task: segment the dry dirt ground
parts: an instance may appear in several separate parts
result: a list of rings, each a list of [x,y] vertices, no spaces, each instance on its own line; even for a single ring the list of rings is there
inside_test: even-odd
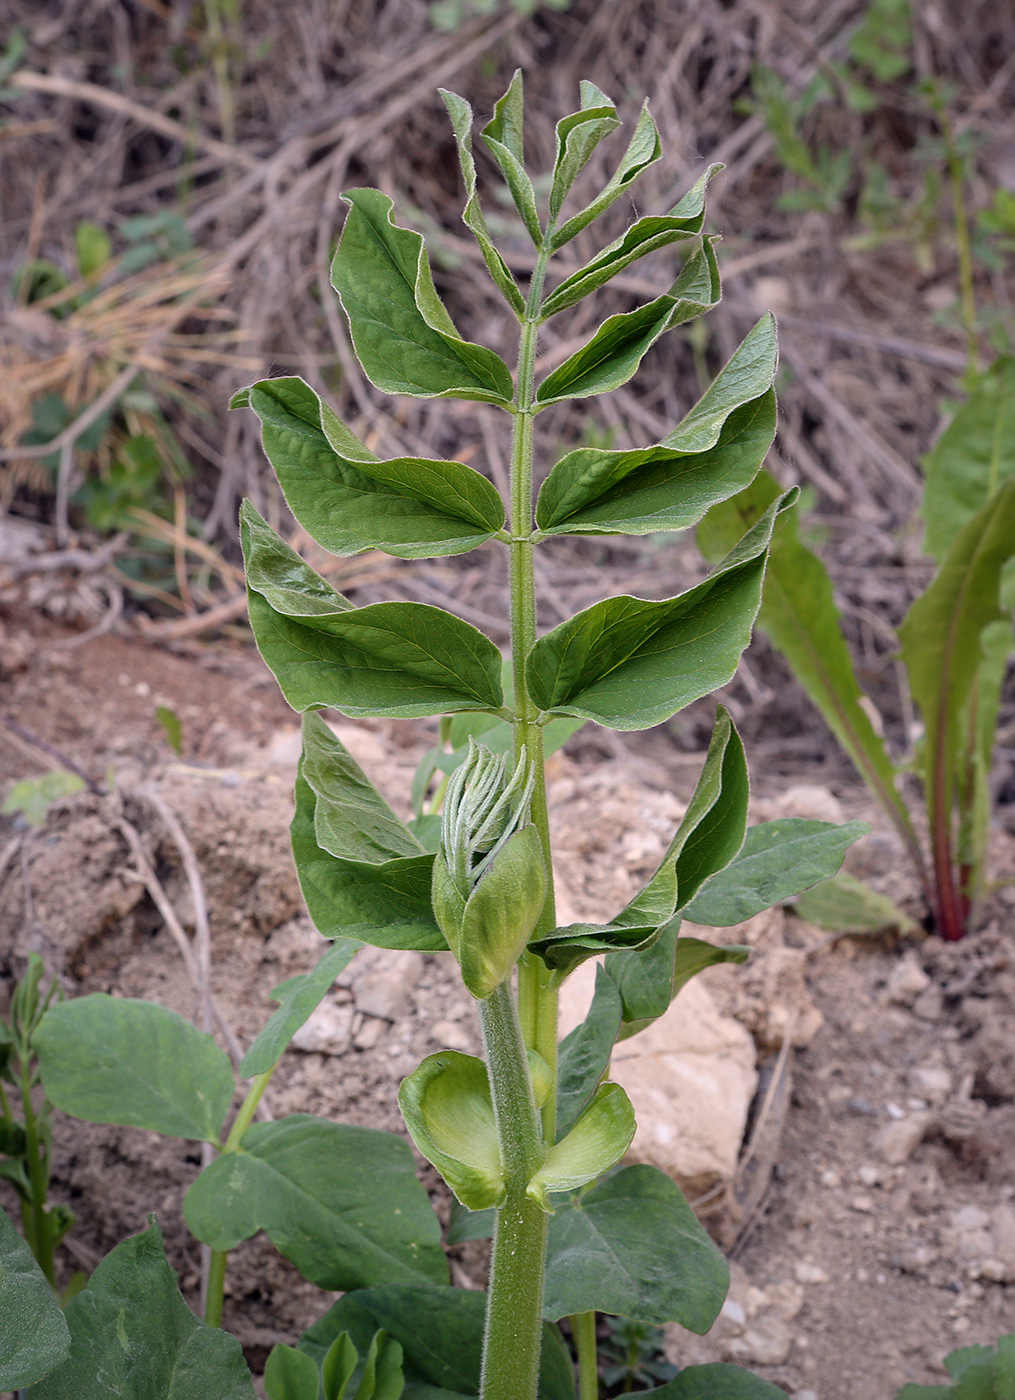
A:
[[[836,940],[778,910],[743,931],[756,948],[750,965],[707,973],[714,996],[756,1036],[764,1122],[727,1202],[704,1216],[734,1261],[734,1285],[720,1321],[705,1340],[670,1328],[666,1349],[677,1363],[724,1357],[752,1366],[799,1400],[887,1400],[905,1380],[940,1381],[942,1356],[954,1346],[992,1340],[1015,1327],[1015,890],[995,894],[980,934],[957,948],[928,937],[899,941]],[[237,645],[177,656],[108,634],[67,650],[56,626],[8,613],[0,640],[3,711],[79,764],[103,789],[57,803],[42,830],[29,831],[8,817],[0,831],[0,965],[5,997],[29,950],[41,950],[71,996],[97,991],[156,999],[191,1017],[197,1005],[177,948],[138,874],[121,822],[130,822],[185,927],[194,923],[179,851],[151,801],[153,785],[181,823],[199,861],[210,908],[215,994],[244,1046],[270,1012],[269,989],[314,963],[321,943],[304,913],[286,845],[297,725],[254,653]],[[267,1096],[274,1116],[301,1110],[401,1132],[394,1094],[397,1081],[437,1047],[479,1049],[471,1005],[441,957],[366,953],[362,969],[354,962],[330,998],[336,1053],[290,1051]],[[659,856],[674,802],[689,796],[697,766],[661,730],[604,751],[598,736],[580,736],[551,766],[564,893],[579,917],[607,915]],[[200,1253],[182,1224],[181,1201],[201,1162],[196,1146],[133,1130],[84,1125],[56,1116],[53,1194],[78,1215],[64,1268],[89,1267],[155,1210],[188,1299],[196,1303]],[[225,1318],[256,1368],[276,1341],[289,1340],[330,1305],[259,1237],[231,1256]],[[344,721],[343,737],[396,805],[431,734],[425,725]],[[853,869],[900,898],[910,894],[894,842],[847,779],[813,788],[813,772],[800,768],[805,800],[873,819],[876,830],[852,853]],[[0,727],[0,790],[51,765],[44,751]],[[154,716],[158,704],[175,709],[184,729],[184,756],[173,755]],[[483,1246],[456,1250],[456,1282],[482,1285]],[[1015,840],[1000,826],[995,835],[995,880],[1015,877]],[[787,784],[755,764],[756,807],[763,817]],[[778,1054],[787,1005],[805,1043]],[[428,1171],[438,1210],[447,1211],[446,1195]]]

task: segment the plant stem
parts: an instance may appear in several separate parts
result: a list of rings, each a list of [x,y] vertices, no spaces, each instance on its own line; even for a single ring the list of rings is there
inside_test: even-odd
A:
[[[578,1388],[578,1400],[598,1400],[599,1389],[598,1379],[596,1328],[596,1314],[592,1311],[574,1315],[569,1319],[573,1338],[577,1352],[579,1377]]]
[[[31,1084],[26,1053],[20,1060],[20,1085],[23,1104],[27,1160],[31,1190],[31,1244],[39,1267],[51,1286],[56,1289],[54,1246],[46,1204],[48,1189],[48,1173],[39,1137],[37,1122],[31,1096]]]
[[[212,1327],[221,1327],[224,1305],[224,1289],[228,1255],[227,1251],[211,1250],[204,1318],[205,1324]]]
[[[944,143],[951,190],[960,279],[960,301],[963,326],[966,334],[968,359],[967,375],[973,377],[979,372],[979,360],[972,246],[964,195],[965,173],[962,155],[957,145],[948,109],[941,93],[935,86],[931,98]]]
[[[543,1156],[542,1138],[517,1011],[509,983],[503,983],[479,1007],[507,1196],[497,1215],[484,1337],[480,1400],[535,1400],[538,1382],[542,1322],[541,1317],[548,1217],[540,1206],[526,1196],[526,1187]]]

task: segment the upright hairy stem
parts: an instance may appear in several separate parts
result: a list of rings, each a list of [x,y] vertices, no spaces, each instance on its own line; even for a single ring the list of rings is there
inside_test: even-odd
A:
[[[31,1095],[31,1081],[27,1062],[28,1056],[27,1048],[21,1060],[20,1084],[23,1103],[27,1161],[31,1188],[31,1205],[22,1211],[27,1233],[40,1269],[52,1287],[56,1289],[55,1256],[50,1219],[46,1209],[46,1199],[48,1191],[48,1174]]]

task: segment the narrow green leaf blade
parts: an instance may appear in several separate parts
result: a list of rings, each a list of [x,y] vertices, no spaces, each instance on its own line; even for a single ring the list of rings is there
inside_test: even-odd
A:
[[[272,531],[248,500],[241,509],[241,535],[246,565],[251,625],[261,654],[276,677],[287,701],[297,710],[333,706],[356,718],[368,715],[412,717],[463,710],[500,710],[503,701],[500,654],[494,644],[476,629],[440,609],[423,604],[391,602],[353,608]]]
[[[4,1211],[0,1210],[0,1389],[7,1391],[29,1386],[56,1368],[69,1354],[71,1339],[67,1323],[50,1286],[26,1244]]]
[[[493,351],[461,339],[436,292],[422,235],[393,223],[393,201],[377,189],[354,189],[342,196],[351,208],[332,264],[332,281],[346,312],[357,357],[375,386],[385,392],[420,397],[458,397],[480,402],[509,403],[513,396],[513,382],[508,368]]]
[[[585,1193],[575,1193],[555,1203],[555,1215],[550,1219],[544,1317],[551,1320],[586,1311],[600,1311],[655,1326],[674,1321],[696,1334],[706,1334],[719,1313],[729,1285],[729,1267],[673,1181],[651,1165],[634,1165],[621,1170]]]
[[[277,1062],[295,1034],[308,1019],[361,946],[360,941],[338,940],[327,948],[312,972],[284,980],[272,990],[271,998],[281,1003],[260,1031],[241,1062],[240,1076],[250,1078],[268,1071]]]
[[[408,1144],[392,1134],[298,1114],[248,1128],[237,1151],[222,1154],[195,1180],[185,1199],[184,1213],[190,1231],[215,1250],[228,1250],[262,1230],[305,1277],[322,1288],[340,1290],[364,1288],[383,1283],[419,1284],[445,1282],[448,1268],[440,1245],[440,1224],[417,1177]]]
[[[919,932],[919,927],[913,919],[889,898],[875,891],[846,872],[840,871],[830,879],[823,881],[800,893],[794,902],[797,914],[804,919],[834,933],[876,933],[893,927],[906,934]]]
[[[802,819],[786,818],[749,827],[741,850],[734,860],[710,879],[683,910],[685,917],[698,924],[726,927],[736,924],[835,875],[850,845],[870,830],[869,823],[857,821],[839,825]]]
[[[50,1006],[33,1038],[46,1096],[62,1111],[87,1121],[138,1127],[177,1137],[216,1143],[234,1094],[235,1084],[229,1059],[211,1037],[168,1008],[154,1003],[98,993]]]
[[[593,1095],[609,1065],[612,1050],[620,1029],[622,1017],[622,1002],[616,983],[603,966],[597,968],[595,990],[592,1003],[584,1021],[565,1037],[559,1048],[557,1094],[557,1139],[565,1136]]]
[[[95,1270],[84,1289],[67,1305],[66,1318],[71,1334],[70,1357],[31,1389],[32,1400],[163,1400],[255,1400],[253,1384],[238,1341],[220,1329],[205,1326],[197,1320],[179,1292],[176,1276],[165,1258],[161,1233],[153,1218],[148,1229],[116,1246]]]
[[[536,399],[539,408],[563,400],[611,392],[632,377],[645,354],[665,332],[700,316],[717,304],[720,298],[720,279],[711,239],[706,237],[697,251],[692,254],[668,293],[633,311],[611,316],[599,328],[589,342],[548,375],[537,390]]]
[[[315,818],[317,797],[298,771],[295,791],[296,809],[289,833],[298,877],[311,919],[325,938],[352,939],[382,947],[446,952],[447,945],[433,917],[431,894],[433,854],[393,859],[379,864],[343,859],[322,848],[317,840]]]
[[[504,523],[504,507],[494,485],[462,462],[403,457],[380,461],[365,448],[301,378],[293,377],[259,381],[249,389],[249,405],[261,420],[263,445],[295,518],[319,545],[338,555],[350,555],[374,547],[403,558],[436,557],[466,552],[487,541]]]
[[[795,491],[782,496],[705,581],[678,597],[656,602],[623,595],[600,602],[538,639],[525,664],[530,694],[543,711],[585,717],[619,730],[646,728],[667,719],[690,702],[724,685],[734,673],[741,653],[747,645],[760,600],[767,548],[776,516],[795,501]]]
[[[661,157],[662,149],[657,127],[649,112],[647,100],[643,106],[627,149],[616,171],[602,191],[583,209],[564,223],[551,237],[551,247],[556,251],[597,218],[630,188],[630,184]],[[613,127],[607,127],[601,134],[606,135]],[[574,141],[575,132],[569,139]]]
[[[581,86],[581,110],[560,120],[556,127],[556,150],[549,201],[550,220],[555,222],[568,192],[575,179],[591,157],[599,143],[620,125],[614,104],[593,83],[583,82]]]
[[[346,1388],[355,1370],[359,1359],[357,1351],[347,1333],[340,1333],[325,1353],[320,1366],[324,1392],[324,1400],[344,1400]]]
[[[435,1288],[380,1287],[351,1293],[342,1298],[300,1339],[299,1346],[318,1361],[339,1333],[346,1331],[361,1354],[366,1351],[378,1327],[402,1346],[407,1398],[443,1400],[449,1391],[451,1400],[478,1395],[479,1390],[486,1297],[483,1293],[449,1287]],[[571,1361],[557,1327],[544,1325],[538,1400],[574,1400],[574,1379]]]
[[[543,237],[532,183],[524,167],[523,129],[523,74],[519,68],[514,74],[508,89],[495,105],[493,118],[481,131],[481,138],[500,168],[508,186],[515,206],[534,244],[539,248]]]
[[[264,1384],[268,1400],[318,1400],[320,1378],[317,1367],[308,1355],[284,1344],[277,1344],[269,1354],[264,1375]]]

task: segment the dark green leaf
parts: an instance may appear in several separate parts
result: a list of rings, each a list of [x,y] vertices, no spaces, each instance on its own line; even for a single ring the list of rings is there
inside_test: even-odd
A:
[[[524,168],[523,127],[523,74],[519,68],[514,74],[508,89],[495,105],[493,119],[481,130],[481,138],[500,168],[508,185],[513,201],[534,244],[539,248],[543,238],[532,183]]]
[[[641,218],[628,228],[622,236],[603,250],[585,266],[565,279],[543,300],[540,315],[545,319],[572,305],[608,281],[635,261],[669,244],[697,236],[703,228],[705,205],[705,192],[709,182],[722,167],[713,164],[699,179],[694,186],[667,215]],[[557,237],[568,228],[567,223]]]
[[[720,297],[720,279],[711,239],[707,237],[687,261],[668,293],[633,311],[611,316],[599,328],[589,342],[548,375],[537,390],[536,399],[539,408],[563,400],[600,394],[615,389],[632,377],[645,354],[665,332],[703,314],[717,303]]]
[[[748,640],[760,600],[766,553],[775,517],[795,501],[795,490],[781,498],[702,584],[677,597],[655,602],[622,595],[594,605],[538,640],[526,661],[530,695],[543,711],[582,716],[620,730],[644,729],[669,717],[687,704],[729,682]]]
[[[351,1290],[386,1283],[444,1282],[448,1270],[440,1244],[440,1225],[417,1178],[409,1145],[392,1134],[323,1120],[300,1113],[274,1122],[255,1124],[244,1135],[239,1150],[221,1155],[196,1179],[185,1197],[185,1218],[193,1234],[216,1250],[229,1250],[261,1229],[302,1274],[321,1288]]]
[[[556,148],[549,202],[550,222],[555,224],[565,198],[576,177],[588,162],[599,143],[620,125],[614,104],[595,84],[584,80],[580,85],[581,110],[560,120],[556,128]]]
[[[492,1208],[478,1211],[472,1211],[461,1205],[455,1197],[451,1203],[450,1223],[445,1236],[445,1244],[449,1247],[471,1240],[492,1238],[496,1220],[496,1210]]]
[[[585,208],[568,220],[551,236],[551,247],[556,251],[592,222],[626,192],[635,179],[661,157],[662,149],[657,127],[649,112],[647,102],[643,106],[627,149],[617,170],[603,190]],[[602,117],[596,116],[586,121],[580,131],[573,129],[566,135],[568,150],[560,169],[561,177],[566,178],[565,167],[574,163],[568,159],[575,153],[576,137],[585,145],[591,140],[594,147],[602,137],[597,133],[602,127],[601,136],[613,129]]]
[[[47,1281],[28,1247],[4,1212],[0,1209],[0,1389],[7,1391],[19,1389],[39,1380],[64,1360],[70,1348],[70,1333],[64,1316]]]
[[[296,1032],[305,1023],[362,944],[351,940],[339,940],[328,947],[312,972],[287,979],[276,986],[271,993],[271,998],[281,1003],[260,1031],[244,1057],[240,1067],[240,1076],[247,1078],[267,1072],[278,1060]]]
[[[403,1352],[399,1343],[386,1335],[383,1330],[379,1330],[373,1338],[352,1400],[398,1400],[403,1393],[404,1381],[402,1366]]]
[[[663,927],[656,942],[644,951],[613,953],[606,958],[604,967],[616,984],[621,995],[623,1022],[635,1024],[639,1030],[666,1012],[672,999],[674,966],[680,923],[679,915]]]
[[[786,818],[750,827],[738,856],[708,881],[683,912],[688,919],[699,924],[725,927],[737,924],[835,874],[851,844],[871,829],[867,823],[858,821],[841,825],[801,819]]]
[[[638,1164],[621,1170],[585,1193],[577,1192],[555,1202],[555,1215],[550,1219],[544,1316],[550,1320],[585,1311],[600,1311],[655,1325],[673,1321],[698,1334],[706,1334],[719,1312],[729,1285],[729,1268],[673,1180],[654,1167]]]
[[[660,1387],[645,1393],[644,1400],[686,1400],[786,1400],[786,1393],[766,1380],[738,1367],[724,1363],[712,1363],[684,1368],[675,1379]]]
[[[374,385],[384,392],[422,397],[458,397],[482,402],[509,403],[513,396],[513,383],[506,365],[493,351],[461,339],[435,290],[423,238],[414,231],[397,227],[392,220],[393,201],[378,190],[356,189],[342,196],[351,207],[332,266],[332,281],[346,312],[357,357]]]
[[[494,644],[476,629],[440,609],[416,603],[388,602],[353,608],[272,531],[247,500],[241,510],[241,531],[246,565],[251,624],[262,656],[272,669],[288,702],[297,710],[333,706],[352,716],[379,715],[411,717],[462,710],[499,710],[502,703],[501,656]]]
[[[405,1396],[429,1400],[434,1393],[425,1386],[452,1392],[452,1400],[459,1396],[476,1397],[479,1388],[486,1296],[482,1293],[447,1287],[437,1288],[382,1287],[350,1293],[336,1303],[300,1340],[299,1346],[318,1361],[338,1334],[346,1330],[359,1351],[364,1353],[378,1327],[402,1345],[406,1385]],[[574,1400],[574,1377],[570,1359],[558,1329],[550,1325],[544,1326],[538,1400]]]
[[[1004,480],[1015,477],[1015,357],[1002,354],[981,377],[923,462],[925,484],[921,511],[926,527],[924,548],[940,565],[960,529],[995,493]]]
[[[874,933],[894,928],[905,934],[918,933],[919,927],[907,913],[886,896],[880,894],[846,872],[840,870],[836,875],[813,886],[799,895],[794,902],[797,914],[803,919],[835,933]]]
[[[612,1050],[620,1029],[622,1016],[622,1002],[616,983],[604,967],[598,967],[593,1001],[584,1021],[565,1037],[559,1048],[557,1094],[557,1140],[565,1136],[593,1095],[609,1065]]]
[[[474,236],[493,280],[512,308],[519,315],[524,314],[525,302],[504,260],[492,242],[478,198],[476,169],[472,151],[472,131],[473,113],[471,107],[465,99],[445,89],[439,89],[450,116],[457,143],[459,159],[466,190],[466,203],[463,213],[463,220]]]
[[[403,457],[380,461],[366,449],[302,379],[293,377],[259,381],[248,390],[249,404],[261,420],[263,445],[295,518],[320,545],[338,555],[350,555],[373,547],[407,559],[464,553],[487,541],[504,523],[504,508],[496,487],[462,462]]]
[[[264,1376],[265,1390],[269,1400],[318,1400],[319,1380],[318,1368],[307,1354],[284,1344],[276,1344],[269,1355]]]
[[[216,1142],[234,1095],[235,1083],[229,1059],[212,1038],[172,1010],[154,1003],[98,993],[50,1006],[33,1038],[46,1095],[62,1111],[87,1121],[138,1127],[172,1136]]]
[[[160,1231],[153,1219],[148,1229],[116,1246],[96,1268],[84,1289],[67,1305],[66,1316],[72,1338],[69,1358],[31,1389],[31,1400],[211,1400],[254,1400],[253,1384],[238,1341],[223,1330],[202,1325],[179,1293],[176,1276],[166,1260]]]
[[[588,959],[620,950],[638,950],[650,947],[657,936],[656,923],[631,926],[614,922],[607,924],[575,924],[558,928],[530,942],[527,949],[542,959],[546,966],[557,974],[555,982],[562,982],[575,968]]]
[[[443,951],[448,947],[434,919],[431,903],[432,854],[392,859],[379,864],[339,858],[319,845],[315,829],[316,795],[299,772],[295,788],[296,810],[290,830],[293,853],[300,885],[311,917],[319,932],[326,938],[354,939],[381,947]]]

